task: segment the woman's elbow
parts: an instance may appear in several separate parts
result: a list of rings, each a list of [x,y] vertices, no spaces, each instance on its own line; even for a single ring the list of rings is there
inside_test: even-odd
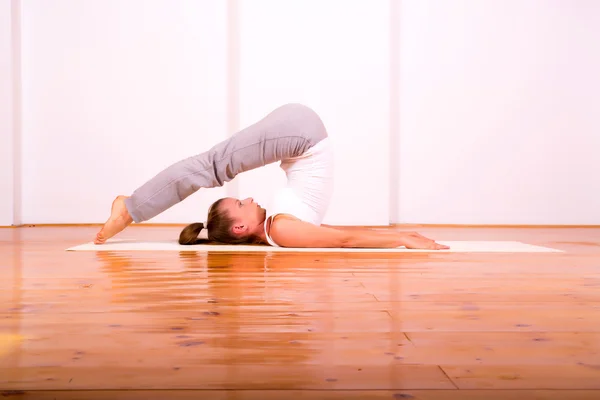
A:
[[[336,245],[335,247],[345,248],[349,248],[354,247],[354,241],[355,243],[354,236],[349,232],[343,232],[343,234],[338,238],[336,238]]]

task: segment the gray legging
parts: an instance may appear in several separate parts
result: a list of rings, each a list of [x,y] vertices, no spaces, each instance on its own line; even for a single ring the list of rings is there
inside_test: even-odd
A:
[[[326,137],[327,132],[323,123],[317,114],[309,108],[300,104],[287,104],[276,109],[254,124],[238,132],[228,139],[219,143],[207,151],[180,161],[166,168],[136,190],[126,201],[126,206],[134,222],[147,221],[183,200],[201,188],[211,188],[220,186],[236,177],[239,173],[247,171],[289,158],[299,156]]]

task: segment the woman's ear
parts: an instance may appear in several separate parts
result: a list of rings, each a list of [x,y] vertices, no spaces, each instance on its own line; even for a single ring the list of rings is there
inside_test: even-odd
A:
[[[248,228],[248,226],[247,225],[237,224],[232,227],[232,229],[233,233],[237,235],[242,235],[247,232]]]

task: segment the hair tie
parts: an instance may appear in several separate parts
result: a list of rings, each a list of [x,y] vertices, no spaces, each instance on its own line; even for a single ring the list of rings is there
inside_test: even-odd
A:
[[[208,234],[207,221],[202,222],[202,223],[204,227],[201,231],[198,236],[199,239],[208,239]]]

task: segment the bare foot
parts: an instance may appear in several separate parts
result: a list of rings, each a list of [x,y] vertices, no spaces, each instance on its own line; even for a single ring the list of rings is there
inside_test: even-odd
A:
[[[111,215],[102,228],[97,234],[94,243],[97,244],[103,244],[107,240],[123,230],[133,221],[125,205],[126,196],[119,196],[112,202]]]

